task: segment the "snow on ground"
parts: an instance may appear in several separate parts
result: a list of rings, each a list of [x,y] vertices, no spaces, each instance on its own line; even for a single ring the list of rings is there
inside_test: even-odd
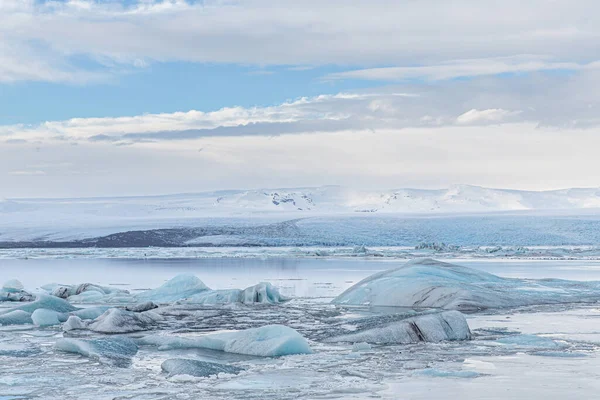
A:
[[[557,244],[598,244],[596,208],[600,208],[600,189],[570,189],[545,192],[531,192],[486,188],[462,185],[440,190],[422,190],[408,189],[369,191],[329,186],[317,188],[242,190],[189,194],[137,197],[46,199],[9,199],[0,201],[0,242],[39,241],[70,241],[104,236],[121,232],[160,229],[207,228],[197,235],[183,238],[180,245],[316,245],[320,244],[339,245],[415,245],[422,241],[438,241],[456,244],[506,244],[510,245]],[[502,214],[500,219],[480,219],[480,214],[503,212],[524,217],[515,219]],[[288,230],[289,221],[303,220]],[[468,242],[465,229],[476,236]],[[474,214],[470,217],[457,218],[455,214]],[[545,218],[536,218],[541,211]]]

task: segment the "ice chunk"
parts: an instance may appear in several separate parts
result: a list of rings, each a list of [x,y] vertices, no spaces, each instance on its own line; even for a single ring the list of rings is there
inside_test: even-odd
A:
[[[232,353],[270,357],[298,354],[310,354],[312,351],[306,339],[293,329],[282,325],[268,325],[258,328],[254,328],[240,331],[209,334],[195,338],[191,338],[164,336],[146,336],[140,340],[140,344],[155,345],[159,346],[159,350],[164,350],[184,348],[202,348],[222,351]]]
[[[436,342],[450,340],[467,340],[471,338],[471,333],[464,315],[457,311],[438,312],[426,313],[415,315],[393,315],[376,318],[371,318],[361,321],[357,330],[351,333],[337,335],[324,340],[328,342],[361,342],[387,344],[404,344],[420,342]]]
[[[352,347],[352,351],[355,352],[368,351],[372,349],[371,345],[368,343],[364,342],[360,342],[358,343],[354,343]]]
[[[451,371],[441,370],[433,368],[429,368],[416,372],[420,375],[428,376],[433,377],[461,378],[475,378],[481,376],[481,374],[475,371],[461,370],[463,371]]]
[[[31,313],[21,310],[15,310],[4,314],[0,314],[0,325],[16,325],[29,324],[33,324],[31,317]]]
[[[109,338],[104,338],[87,340],[79,339],[63,338],[56,341],[55,348],[58,350],[78,354],[120,367],[128,367],[131,362],[131,358],[137,354],[138,348],[136,344],[132,339],[124,337],[113,337]]]
[[[31,314],[31,318],[34,324],[40,326],[49,326],[58,325],[62,322],[67,321],[67,315],[63,313],[59,313],[55,311],[41,308],[36,310]]]
[[[577,302],[592,302],[600,300],[600,282],[579,282],[551,279],[533,280],[502,278],[491,274],[460,266],[428,259],[422,259],[409,262],[400,267],[373,275],[356,284],[333,300],[334,304],[384,306],[399,306],[421,308],[437,308],[463,310],[473,310],[491,308],[513,307],[526,305]]]
[[[52,310],[57,312],[64,313],[78,310],[78,309],[63,299],[58,298],[50,295],[40,294],[35,301],[20,306],[8,311],[17,310],[21,310],[30,313],[34,312],[35,310],[43,308],[44,309]],[[0,310],[0,315],[4,314]]]
[[[63,330],[66,331],[85,329],[87,328],[87,324],[80,318],[76,316],[72,315],[67,320],[63,325]]]
[[[42,352],[39,348],[32,345],[28,343],[17,343],[19,344],[12,343],[0,342],[0,356],[11,357],[28,357],[40,354]]]
[[[139,293],[136,297],[139,301],[153,301],[159,303],[168,303],[184,299],[209,289],[200,279],[193,275],[183,274],[175,277],[168,281],[158,288]]]
[[[242,291],[238,289],[232,289],[228,290],[209,290],[198,293],[190,297],[182,302],[190,304],[211,305],[221,305],[226,304],[237,303],[241,301]]]
[[[510,336],[502,338],[496,340],[496,342],[501,344],[506,345],[522,348],[551,349],[557,349],[566,346],[549,338],[534,335],[524,334],[520,334],[518,335]]]
[[[79,310],[69,313],[84,320],[88,320],[95,319],[106,312],[111,307],[105,306],[97,306],[91,307],[83,308]]]
[[[85,283],[74,285],[66,285],[53,283],[42,286],[42,289],[56,297],[67,299],[71,302],[85,303],[96,302],[106,302],[115,300],[124,296],[129,298],[131,297],[128,291],[89,283]]]
[[[244,369],[229,365],[189,359],[168,359],[161,364],[162,370],[166,372],[171,376],[178,375],[188,375],[198,377],[207,377],[221,373],[232,374],[237,374]]]
[[[154,303],[150,301],[147,302],[141,303],[140,303],[124,307],[128,311],[137,312],[141,312],[148,311],[159,307]]]
[[[17,302],[32,301],[36,298],[33,295],[25,291],[22,283],[16,279],[12,279],[4,283],[0,291],[0,301],[10,301]]]
[[[241,297],[241,302],[245,304],[260,303],[277,303],[282,302],[288,300],[279,293],[278,289],[271,284],[266,282],[262,282],[258,284],[247,288],[242,292]]]
[[[17,293],[23,291],[24,291],[24,287],[22,283],[18,280],[14,279],[7,281],[2,285],[1,291],[7,292],[10,293]]]
[[[238,303],[251,304],[262,303],[274,304],[289,300],[280,294],[278,289],[269,283],[263,282],[247,288],[243,290],[238,289],[222,290],[207,290],[189,297],[183,302],[193,304],[216,305]]]
[[[121,333],[141,331],[150,329],[155,327],[156,323],[163,318],[159,315],[150,311],[139,313],[124,310],[115,308],[111,308],[92,322],[88,327],[91,330],[104,333]]]

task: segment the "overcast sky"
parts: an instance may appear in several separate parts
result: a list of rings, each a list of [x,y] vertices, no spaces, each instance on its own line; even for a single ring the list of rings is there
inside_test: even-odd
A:
[[[600,3],[592,0],[535,0],[525,1],[437,0],[346,0],[84,1],[1,0],[0,5],[0,198],[159,194],[231,188],[314,186],[335,184],[366,188],[439,188],[457,184],[539,190],[572,187],[599,187],[600,179]]]

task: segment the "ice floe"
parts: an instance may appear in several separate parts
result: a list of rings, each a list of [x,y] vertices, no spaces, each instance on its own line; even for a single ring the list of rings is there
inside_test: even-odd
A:
[[[134,340],[126,337],[120,337],[116,337],[93,339],[81,339],[63,338],[56,341],[55,345],[55,349],[66,352],[79,354],[89,358],[112,364],[119,367],[126,367],[130,365],[131,359],[138,352],[138,347]]]
[[[43,309],[45,308],[36,309],[31,315],[31,318],[34,324],[38,326],[50,326],[57,325],[67,320],[68,316],[66,314],[57,312],[53,310]]]
[[[156,326],[157,322],[163,319],[161,316],[150,311],[143,312],[139,313],[115,308],[111,308],[88,325],[88,329],[96,332],[109,333],[124,333],[148,330]]]
[[[457,311],[444,311],[418,314],[414,315],[410,313],[404,314],[394,314],[386,316],[368,318],[351,322],[353,330],[348,333],[335,335],[324,340],[327,342],[341,342],[389,344],[404,344],[422,342],[437,342],[449,340],[467,340],[471,338],[471,333],[464,315]]]
[[[405,263],[403,266],[373,275],[356,284],[334,299],[333,303],[337,304],[383,306],[397,306],[421,308],[436,308],[462,310],[474,310],[492,308],[514,307],[530,305],[581,302],[594,302],[600,300],[600,282],[583,282],[552,279],[537,280],[506,278],[502,278],[495,275],[461,266],[429,259],[420,259]]]
[[[166,359],[161,365],[161,369],[166,372],[169,376],[182,375],[187,375],[197,377],[207,377],[223,373],[228,374],[237,374],[244,369],[235,366],[190,359],[181,359]]]
[[[193,338],[172,336],[147,336],[139,340],[141,344],[158,346],[158,350],[165,350],[191,348],[198,348],[209,349],[233,353],[258,356],[273,357],[295,354],[310,354],[312,351],[307,340],[294,329],[281,325],[268,325],[257,328],[253,328],[240,331],[209,334]]]

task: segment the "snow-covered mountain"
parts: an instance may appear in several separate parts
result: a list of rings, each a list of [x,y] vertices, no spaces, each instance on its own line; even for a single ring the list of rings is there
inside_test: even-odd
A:
[[[124,231],[190,227],[216,226],[267,225],[297,218],[339,215],[396,215],[477,213],[530,210],[563,210],[579,212],[585,209],[600,208],[600,189],[570,189],[540,192],[484,188],[475,186],[459,185],[447,189],[433,190],[411,189],[381,190],[361,190],[335,186],[309,188],[254,190],[236,190],[186,194],[134,197],[43,199],[0,199],[0,241],[75,239],[100,236]]]

